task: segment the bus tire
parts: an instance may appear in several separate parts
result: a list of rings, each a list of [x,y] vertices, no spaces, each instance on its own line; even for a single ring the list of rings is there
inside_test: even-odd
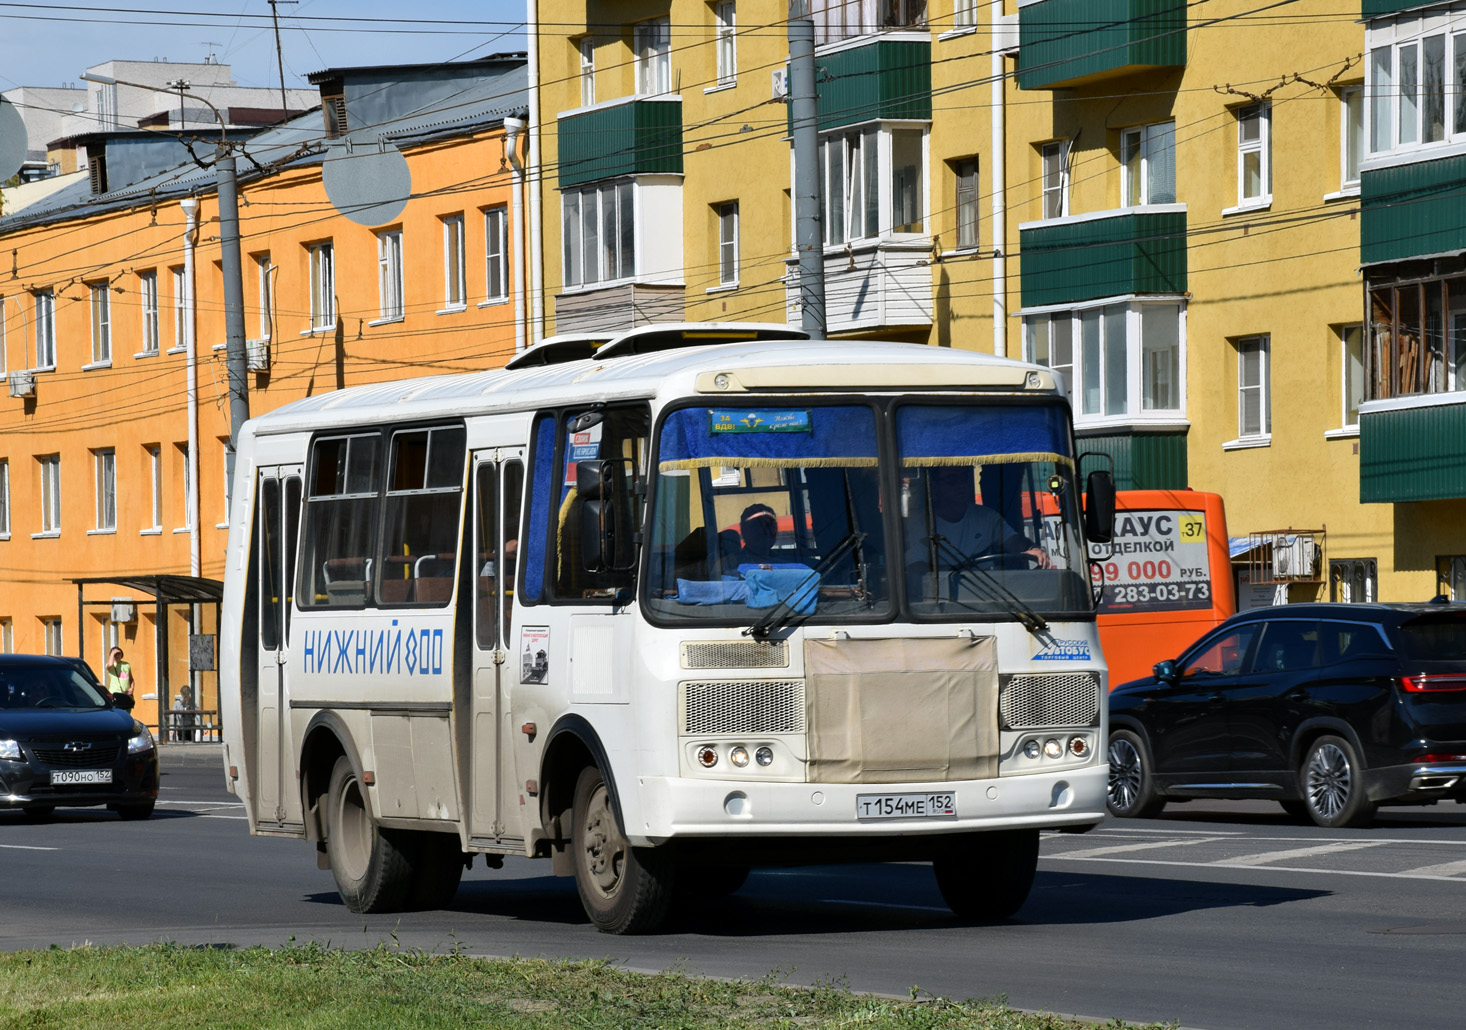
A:
[[[572,845],[576,886],[584,909],[598,931],[615,934],[634,934],[652,931],[662,923],[672,900],[675,864],[665,849],[631,847],[620,830],[615,806],[601,770],[592,766],[582,769],[576,784],[573,805]]]
[[[675,887],[678,898],[697,899],[707,899],[730,896],[743,887],[751,871],[749,865],[722,865],[693,868],[683,867],[679,869]]]
[[[421,832],[414,835],[412,843],[413,859],[413,878],[407,901],[407,907],[414,910],[428,910],[446,908],[456,895],[465,868],[464,857],[457,835],[437,832]]]
[[[1160,814],[1166,804],[1166,799],[1159,796],[1150,769],[1150,759],[1145,745],[1138,735],[1128,730],[1117,729],[1111,732],[1107,753],[1108,764],[1107,809],[1113,816],[1127,818],[1152,818]]]
[[[1039,849],[1039,832],[1035,829],[1019,829],[968,834],[954,840],[934,856],[933,867],[941,894],[952,911],[963,919],[980,922],[1000,921],[1012,916],[1026,901],[1035,875]]]
[[[409,860],[407,842],[393,832],[380,828],[372,818],[363,795],[363,789],[350,760],[343,755],[336,761],[329,783],[326,818],[329,862],[338,891],[347,908],[354,913],[394,912],[402,908],[412,884],[412,867]]]

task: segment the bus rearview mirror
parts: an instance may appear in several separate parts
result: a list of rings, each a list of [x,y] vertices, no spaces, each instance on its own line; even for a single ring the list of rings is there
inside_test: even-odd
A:
[[[1108,470],[1097,470],[1088,474],[1086,483],[1085,516],[1085,530],[1088,541],[1092,543],[1109,543],[1113,536],[1116,506],[1116,490],[1113,477]]]

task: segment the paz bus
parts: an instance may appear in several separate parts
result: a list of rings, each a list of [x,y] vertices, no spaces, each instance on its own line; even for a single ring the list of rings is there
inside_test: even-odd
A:
[[[589,920],[606,933],[647,932],[659,924],[675,897],[736,891],[753,866],[859,860],[930,861],[945,901],[967,919],[1006,918],[1027,898],[1043,829],[1084,832],[1105,816],[1106,679],[1086,561],[1086,542],[1109,534],[1114,486],[1102,470],[1080,484],[1069,407],[1046,367],[916,344],[810,341],[796,328],[723,323],[645,327],[598,346],[531,347],[505,369],[352,388],[295,402],[246,423],[240,435],[229,532],[221,651],[227,785],[244,803],[251,833],[308,840],[351,911],[378,912],[446,905],[475,855],[496,869],[506,856],[542,857],[575,882]],[[962,554],[957,531],[938,519],[930,486],[941,469],[967,482],[973,524],[1007,520],[1006,544]],[[791,530],[763,554],[726,528],[762,505]]]

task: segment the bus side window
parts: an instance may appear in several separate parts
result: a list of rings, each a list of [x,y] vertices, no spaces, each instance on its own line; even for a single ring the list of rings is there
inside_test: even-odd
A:
[[[393,435],[386,502],[379,600],[385,605],[406,603],[443,605],[451,599],[456,562],[459,515],[463,493],[465,434],[463,427],[445,427],[399,432]]]
[[[478,647],[484,651],[495,647],[495,600],[497,579],[502,563],[496,551],[497,529],[497,511],[496,468],[490,461],[477,465],[476,478],[476,544],[475,636]]]
[[[375,433],[317,439],[312,448],[305,503],[305,526],[297,601],[301,607],[362,607],[371,597],[371,555],[374,549],[380,489],[381,435]]]
[[[581,460],[624,459],[627,479],[621,484],[623,501],[631,506],[630,525],[640,527],[641,497],[633,495],[636,485],[645,481],[651,417],[645,405],[605,408],[603,419],[594,425],[576,432],[570,425],[579,411],[568,412],[562,427],[565,448],[559,463],[560,500],[554,534],[557,552],[555,596],[561,600],[612,599],[620,590],[634,586],[634,573],[630,571],[589,572],[580,555],[582,504],[576,490],[576,464]],[[616,565],[634,563],[628,532],[619,543]]]
[[[502,640],[509,640],[515,594],[515,586],[519,537],[520,516],[524,487],[524,466],[519,460],[513,460],[502,465],[503,521],[502,538],[503,542],[499,566],[502,583]]]
[[[546,576],[549,566],[547,551],[550,531],[550,515],[555,494],[554,481],[554,462],[557,431],[554,415],[542,415],[536,419],[533,447],[532,472],[526,531],[521,538],[524,542],[522,575],[518,587],[518,596],[521,603],[538,604],[543,598]]]

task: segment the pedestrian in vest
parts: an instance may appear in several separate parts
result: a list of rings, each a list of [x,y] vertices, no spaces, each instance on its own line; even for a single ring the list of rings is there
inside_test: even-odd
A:
[[[107,689],[112,693],[114,700],[120,696],[133,697],[134,681],[130,664],[124,660],[124,654],[121,648],[113,647],[109,653],[104,678]]]

